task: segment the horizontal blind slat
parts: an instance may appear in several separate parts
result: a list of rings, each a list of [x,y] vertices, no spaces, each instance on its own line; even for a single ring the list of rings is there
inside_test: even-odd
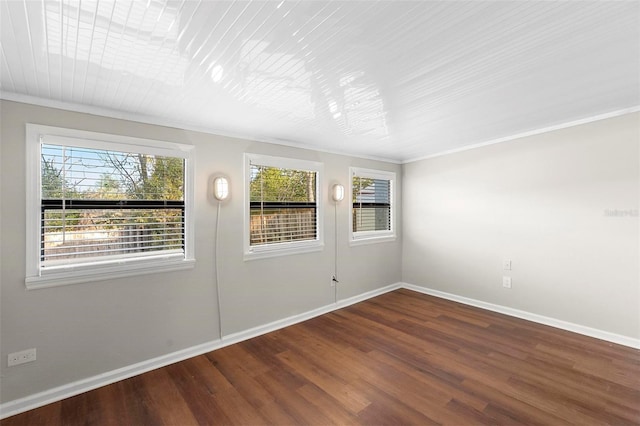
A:
[[[70,257],[68,253],[58,254],[50,254],[46,260],[55,260],[60,258],[67,259],[71,258],[96,257],[96,255],[121,254],[141,252],[149,252],[151,251],[160,253],[164,250],[175,249],[184,247],[180,244],[176,244],[169,246],[163,246],[159,248],[154,246],[149,246],[144,248],[130,249],[124,249],[120,248],[99,250],[95,250],[79,251],[74,253],[73,257]]]
[[[178,237],[162,236],[166,238],[150,239],[140,239],[133,241],[122,241],[124,240],[113,241],[106,239],[77,240],[71,244],[66,244],[62,246],[51,245],[48,249],[51,253],[60,250],[80,248],[91,246],[92,247],[103,247],[117,245],[122,247],[131,246],[142,243],[149,243],[155,246],[164,245],[158,243],[171,242],[182,242],[181,234],[176,236]],[[90,242],[90,244],[82,244],[82,241]],[[106,242],[99,242],[104,241]]]
[[[159,155],[132,153],[90,148],[42,143],[41,160],[42,213],[41,226],[41,259],[43,266],[64,261],[71,264],[74,258],[98,257],[102,260],[115,259],[122,255],[128,258],[134,253],[175,252],[176,248],[184,254],[184,181],[185,161],[184,157],[166,157]]]
[[[352,218],[352,227],[354,232],[391,230],[391,181],[386,179],[368,178],[355,175],[352,180],[353,193]]]
[[[280,168],[255,164],[251,164],[250,195],[250,245],[259,245],[283,242],[317,240],[317,227],[316,172],[310,171]]]

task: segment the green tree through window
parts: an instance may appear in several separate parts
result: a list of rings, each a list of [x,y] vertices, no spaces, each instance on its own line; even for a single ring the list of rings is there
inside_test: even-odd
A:
[[[317,229],[317,185],[317,173],[313,171],[301,170],[252,164],[249,187],[250,193],[250,246],[275,244],[286,242],[316,240],[318,236]]]
[[[45,144],[42,148],[41,174],[42,184],[42,240],[41,259],[44,267],[69,262],[73,259],[88,259],[108,256],[127,257],[135,254],[171,251],[184,251],[184,162],[182,158],[167,157]]]

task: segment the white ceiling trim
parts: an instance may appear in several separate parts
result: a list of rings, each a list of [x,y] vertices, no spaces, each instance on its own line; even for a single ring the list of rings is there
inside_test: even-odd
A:
[[[465,2],[437,1],[242,1],[124,0],[0,1],[0,90],[65,103],[52,105],[67,109],[319,151],[400,163],[501,140],[514,138],[531,131],[640,105],[640,1],[609,2],[487,1]],[[23,97],[29,103],[43,103]]]
[[[443,151],[429,155],[403,161],[402,164],[406,164],[419,161],[466,151],[488,146],[518,140],[527,137],[564,129],[603,120],[633,113],[640,112],[640,105],[623,109],[597,115],[552,126],[542,128],[520,133],[505,137],[464,146],[459,148]]]
[[[1,100],[17,102],[44,107],[54,108],[73,112],[82,113],[146,124],[199,132],[211,135],[254,141],[331,154],[396,164],[402,164],[402,161],[381,157],[356,154],[345,151],[324,149],[291,141],[270,139],[254,135],[229,132],[184,122],[155,117],[81,104],[72,103],[43,98],[12,92],[1,91],[0,96]]]
[[[220,130],[182,122],[147,116],[80,104],[76,104],[31,96],[12,92],[2,91],[0,95],[0,99],[44,107],[55,108],[73,112],[83,113],[145,124],[155,125],[199,132],[213,135],[260,142],[325,153],[397,164],[406,164],[457,153],[493,145],[517,140],[527,137],[564,129],[620,116],[633,113],[640,112],[640,105],[567,122],[487,141],[466,145],[462,147],[402,161],[381,157],[362,155],[356,155],[345,151],[327,150],[289,141],[279,140],[271,140],[253,135],[246,135],[226,132]]]

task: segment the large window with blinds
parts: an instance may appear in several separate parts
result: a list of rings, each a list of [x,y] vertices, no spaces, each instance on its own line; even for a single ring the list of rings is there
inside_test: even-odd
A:
[[[108,275],[111,271],[126,275],[132,271],[157,270],[158,265],[180,265],[191,256],[189,242],[189,192],[190,146],[96,134],[80,134],[76,131],[61,129],[33,128],[31,132],[33,151],[34,170],[38,174],[31,180],[38,198],[32,197],[29,209],[38,218],[31,225],[38,230],[31,238],[30,256],[33,260],[26,283],[78,281]]]
[[[384,241],[395,238],[394,215],[394,197],[395,173],[389,172],[358,168],[350,168],[351,182],[351,196],[352,204],[350,226],[352,242]]]
[[[320,228],[320,182],[322,165],[319,163],[285,158],[246,154],[246,198],[247,202],[246,219],[245,257],[261,257],[294,253],[317,249],[322,243]]]

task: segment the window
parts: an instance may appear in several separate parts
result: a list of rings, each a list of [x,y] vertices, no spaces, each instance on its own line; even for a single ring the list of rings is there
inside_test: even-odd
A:
[[[382,241],[395,240],[394,213],[394,203],[393,199],[395,179],[395,173],[357,168],[350,168],[351,184],[352,214],[350,224],[352,243]]]
[[[246,198],[247,206],[246,215],[245,258],[265,257],[319,250],[322,246],[320,188],[321,163],[259,155],[245,154],[246,180]]]
[[[41,126],[27,125],[28,162],[28,183],[27,287],[34,288],[189,267],[193,264],[190,206],[192,182],[190,146]]]

